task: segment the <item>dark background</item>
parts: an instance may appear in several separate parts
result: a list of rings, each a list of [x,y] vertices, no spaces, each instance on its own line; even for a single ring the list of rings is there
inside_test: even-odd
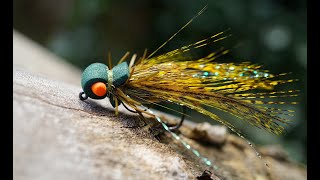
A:
[[[83,69],[93,62],[106,62],[107,52],[111,50],[114,64],[118,61],[126,51],[141,55],[146,47],[149,53],[156,49],[199,11],[205,5],[207,1],[193,0],[163,0],[159,1],[141,0],[129,1],[113,0],[13,0],[13,24],[14,28],[76,66]],[[209,8],[161,50],[157,53],[162,53],[210,36],[221,31],[231,28],[232,37],[218,44],[233,50],[230,54],[216,61],[223,62],[234,62],[249,61],[261,64],[272,73],[292,72],[290,78],[299,78],[298,82],[288,85],[284,85],[283,89],[300,89],[300,95],[297,99],[299,105],[289,105],[284,108],[296,110],[291,127],[287,127],[288,134],[280,137],[269,134],[260,129],[249,127],[248,123],[240,123],[231,117],[222,115],[224,119],[229,119],[241,129],[251,141],[258,145],[263,144],[281,144],[289,153],[293,160],[306,164],[307,160],[307,120],[306,116],[307,106],[306,100],[307,68],[307,22],[306,1],[300,0],[222,0],[208,0]],[[190,112],[191,120],[215,122],[194,112]],[[203,49],[208,52],[214,50],[213,45]],[[207,52],[200,52],[199,56]]]

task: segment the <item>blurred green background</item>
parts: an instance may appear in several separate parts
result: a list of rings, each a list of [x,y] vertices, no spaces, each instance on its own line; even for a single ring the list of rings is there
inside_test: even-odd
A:
[[[141,55],[146,47],[150,53],[158,47],[190,19],[205,5],[207,1],[195,0],[163,0],[159,1],[141,0],[129,1],[115,0],[13,0],[13,24],[14,28],[47,48],[76,66],[83,69],[93,62],[106,62],[107,52],[111,50],[114,64],[118,61],[126,51]],[[299,105],[285,107],[296,111],[291,127],[287,127],[288,131],[287,135],[279,137],[270,134],[259,129],[250,127],[247,123],[237,123],[240,121],[233,121],[247,136],[253,142],[258,145],[267,144],[281,144],[289,153],[291,159],[306,164],[307,160],[307,120],[306,116],[307,106],[306,100],[307,44],[307,27],[306,1],[297,0],[208,0],[209,8],[198,18],[177,36],[158,53],[165,52],[210,36],[221,31],[231,28],[232,37],[217,45],[233,48],[230,54],[216,61],[223,62],[231,62],[249,61],[261,64],[267,69],[274,73],[291,72],[290,78],[299,78],[298,82],[281,88],[288,89],[301,89],[301,96],[297,99]],[[209,119],[194,112],[189,112],[193,121],[203,121]],[[211,51],[215,49],[214,45],[204,48],[204,51]],[[222,115],[224,119],[234,118]]]

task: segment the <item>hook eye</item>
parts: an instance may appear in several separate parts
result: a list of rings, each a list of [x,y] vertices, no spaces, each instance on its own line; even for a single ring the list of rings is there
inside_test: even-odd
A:
[[[84,92],[80,92],[79,95],[79,99],[82,100],[82,101],[87,99],[88,97]]]

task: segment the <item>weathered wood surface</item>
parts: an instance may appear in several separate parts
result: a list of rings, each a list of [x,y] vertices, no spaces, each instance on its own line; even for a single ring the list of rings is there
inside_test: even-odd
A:
[[[14,31],[13,36],[14,56],[13,79],[13,173],[14,179],[135,179],[194,179],[202,173],[207,167],[201,164],[199,160],[189,153],[168,135],[162,135],[160,141],[155,138],[146,127],[139,127],[139,121],[137,117],[129,113],[121,107],[119,117],[115,117],[112,106],[105,100],[94,101],[92,100],[80,101],[77,94],[81,91],[80,82],[80,71],[56,57],[37,45],[21,36]],[[285,179],[296,180],[307,179],[306,168],[291,162],[281,148],[273,147],[259,149],[265,159],[260,160],[246,142],[236,136],[225,133],[224,128],[204,125],[195,129],[193,124],[187,122],[181,130],[185,140],[220,168],[212,170],[215,179]],[[220,145],[205,145],[187,137],[197,138],[203,132],[209,133],[211,138],[207,138],[212,142]],[[264,161],[268,162],[270,169],[264,165]],[[164,114],[158,116],[173,117]],[[216,132],[211,130],[217,128]]]

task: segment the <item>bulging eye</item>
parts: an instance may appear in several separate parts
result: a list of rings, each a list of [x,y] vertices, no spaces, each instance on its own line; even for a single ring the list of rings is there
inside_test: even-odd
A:
[[[107,92],[107,88],[105,83],[101,82],[98,82],[94,83],[91,87],[92,92],[97,96],[101,96],[99,97],[105,96]]]

